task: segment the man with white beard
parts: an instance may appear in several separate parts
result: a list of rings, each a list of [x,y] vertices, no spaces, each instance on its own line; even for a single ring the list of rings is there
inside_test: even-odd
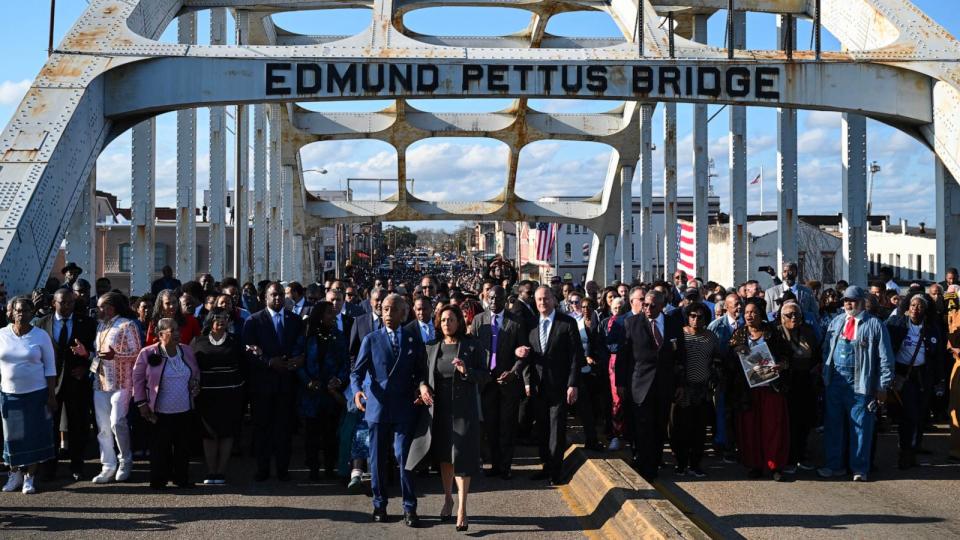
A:
[[[866,481],[870,466],[871,447],[877,409],[886,399],[888,390],[893,382],[894,356],[888,331],[883,322],[865,311],[866,292],[859,286],[849,286],[842,296],[844,311],[830,323],[825,339],[823,376],[825,385],[825,404],[824,437],[826,465],[817,472],[822,477],[844,476],[847,468],[843,462],[844,424],[849,423],[849,467],[852,471],[854,481]]]

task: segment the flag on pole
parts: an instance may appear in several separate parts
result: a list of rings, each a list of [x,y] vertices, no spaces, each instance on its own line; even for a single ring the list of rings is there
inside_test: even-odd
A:
[[[750,182],[750,185],[760,184],[762,176],[762,172],[761,172]]]
[[[682,270],[686,273],[688,279],[692,279],[696,277],[695,238],[695,230],[692,223],[683,221],[678,221],[677,227],[678,245],[678,254],[677,269]]]
[[[536,234],[537,254],[537,259],[540,261],[549,262],[552,254],[557,229],[557,225],[553,223],[546,223],[538,222],[536,226],[537,236]]]

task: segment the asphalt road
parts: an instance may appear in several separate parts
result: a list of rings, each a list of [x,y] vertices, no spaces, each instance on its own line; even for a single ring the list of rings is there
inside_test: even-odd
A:
[[[101,539],[138,537],[197,538],[352,538],[450,538],[460,534],[476,537],[535,538],[583,538],[582,525],[562,499],[559,492],[543,483],[528,480],[533,462],[523,458],[513,480],[475,478],[468,501],[470,531],[456,534],[453,523],[439,524],[438,516],[443,498],[438,474],[417,481],[422,528],[412,530],[401,524],[399,497],[390,501],[391,522],[381,524],[370,523],[371,501],[367,495],[351,495],[337,482],[325,481],[316,484],[307,482],[305,469],[293,469],[293,481],[282,483],[272,479],[263,483],[253,482],[252,462],[247,458],[235,458],[228,486],[199,486],[194,489],[155,493],[146,486],[146,463],[138,463],[131,483],[98,485],[87,482],[58,481],[38,484],[40,492],[29,496],[18,493],[0,493],[0,538],[44,537]],[[197,462],[191,468],[193,479],[201,479],[205,469]],[[399,487],[392,486],[392,494],[399,495]]]
[[[661,486],[701,519],[718,535],[727,538],[773,539],[860,538],[881,539],[960,538],[960,465],[946,461],[947,433],[942,431],[924,436],[924,446],[933,453],[917,457],[922,466],[905,471],[897,470],[897,432],[881,434],[877,462],[879,470],[872,474],[870,483],[855,483],[847,479],[825,480],[817,478],[814,471],[800,471],[793,481],[780,484],[769,479],[749,480],[743,466],[724,463],[712,455],[705,458],[704,464],[708,477],[702,480],[674,476],[672,467],[661,470]],[[811,448],[819,459],[822,447],[820,435],[813,434]]]

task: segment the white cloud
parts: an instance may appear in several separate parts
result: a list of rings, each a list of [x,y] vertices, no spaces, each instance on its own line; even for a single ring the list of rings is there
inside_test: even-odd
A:
[[[30,87],[30,81],[26,79],[18,82],[12,81],[6,81],[0,82],[0,106],[13,106],[18,104]]]
[[[819,128],[832,129],[839,129],[841,126],[841,114],[836,112],[812,110],[806,112],[806,120],[804,123],[804,129],[815,129]]]

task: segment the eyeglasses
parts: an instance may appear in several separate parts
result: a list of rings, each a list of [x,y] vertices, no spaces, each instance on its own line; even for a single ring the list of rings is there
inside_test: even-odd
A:
[[[351,297],[355,296],[355,293],[353,292],[346,292],[344,296]]]
[[[792,313],[786,314],[782,314],[782,316],[788,319],[799,319],[801,318],[800,314],[794,312]]]
[[[700,319],[701,317],[699,313],[694,313],[696,312],[688,314],[688,318],[691,319]]]

